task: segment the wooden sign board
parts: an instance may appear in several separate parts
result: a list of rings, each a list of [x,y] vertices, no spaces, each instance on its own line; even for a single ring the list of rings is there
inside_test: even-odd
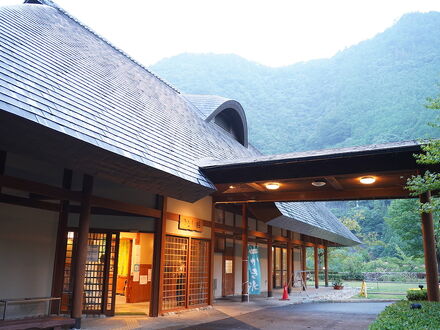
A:
[[[201,232],[202,232],[203,226],[202,220],[196,218],[180,215],[179,216],[179,229],[186,230]]]

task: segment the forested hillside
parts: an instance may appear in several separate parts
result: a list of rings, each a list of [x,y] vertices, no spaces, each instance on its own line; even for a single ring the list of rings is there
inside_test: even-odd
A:
[[[215,94],[236,99],[243,105],[248,117],[250,132],[250,141],[265,153],[277,153],[413,139],[433,135],[435,131],[425,124],[433,117],[433,113],[423,107],[427,97],[436,95],[438,90],[437,84],[440,80],[440,12],[407,14],[387,30],[370,39],[342,51],[329,59],[315,60],[278,68],[271,68],[248,61],[235,55],[185,54],[162,60],[150,68],[185,93]]]
[[[152,67],[153,71],[170,82],[184,93],[215,94],[236,99],[243,105],[249,121],[250,141],[265,153],[270,154],[306,150],[368,144],[439,136],[440,130],[427,125],[436,115],[434,111],[425,109],[426,98],[439,95],[440,69],[440,12],[406,14],[391,27],[373,38],[341,51],[332,58],[293,64],[283,68],[271,68],[248,61],[235,55],[185,54],[163,60]],[[399,200],[395,201],[374,201],[327,203],[340,220],[364,242],[361,247],[332,250],[332,270],[357,274],[361,271],[423,271],[423,253],[418,205],[416,200]],[[437,224],[436,231],[440,238],[440,228]]]

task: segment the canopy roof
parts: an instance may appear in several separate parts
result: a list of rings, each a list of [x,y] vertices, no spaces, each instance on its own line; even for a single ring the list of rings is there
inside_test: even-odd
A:
[[[206,161],[201,166],[202,170],[216,185],[220,192],[215,195],[216,202],[234,203],[241,202],[296,201],[319,201],[342,200],[406,198],[410,197],[409,191],[405,189],[407,179],[426,169],[415,162],[414,153],[421,152],[421,144],[415,141],[402,142],[356,147],[323,150],[285,154],[281,155],[249,157],[232,161]],[[280,185],[279,189],[272,191],[265,188],[265,184],[274,180]],[[361,184],[360,179],[366,176],[374,177],[375,182],[371,184]],[[318,181],[321,182],[321,186],[312,185]]]

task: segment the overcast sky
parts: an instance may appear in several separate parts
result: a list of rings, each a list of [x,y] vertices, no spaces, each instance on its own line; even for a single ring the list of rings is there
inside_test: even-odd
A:
[[[163,58],[187,52],[194,53],[234,53],[250,60],[271,66],[281,66],[312,59],[330,57],[338,51],[372,37],[389,27],[405,13],[419,11],[440,11],[440,0],[368,0],[364,1],[350,0],[264,0],[127,0],[123,1],[109,0],[54,0],[62,7],[75,16],[81,21],[144,64],[151,65]],[[0,0],[0,5],[22,2],[18,0]]]

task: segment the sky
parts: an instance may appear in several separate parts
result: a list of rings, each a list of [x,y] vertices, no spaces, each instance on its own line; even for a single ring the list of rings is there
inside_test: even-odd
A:
[[[440,11],[440,0],[303,0],[165,0],[54,0],[64,9],[130,55],[145,65],[151,65],[162,59],[184,53],[199,53],[236,54],[249,60],[273,67],[283,66],[313,59],[331,57],[339,51],[372,37],[390,27],[405,13],[414,12]],[[0,5],[17,4],[23,2],[18,0],[0,0]]]

